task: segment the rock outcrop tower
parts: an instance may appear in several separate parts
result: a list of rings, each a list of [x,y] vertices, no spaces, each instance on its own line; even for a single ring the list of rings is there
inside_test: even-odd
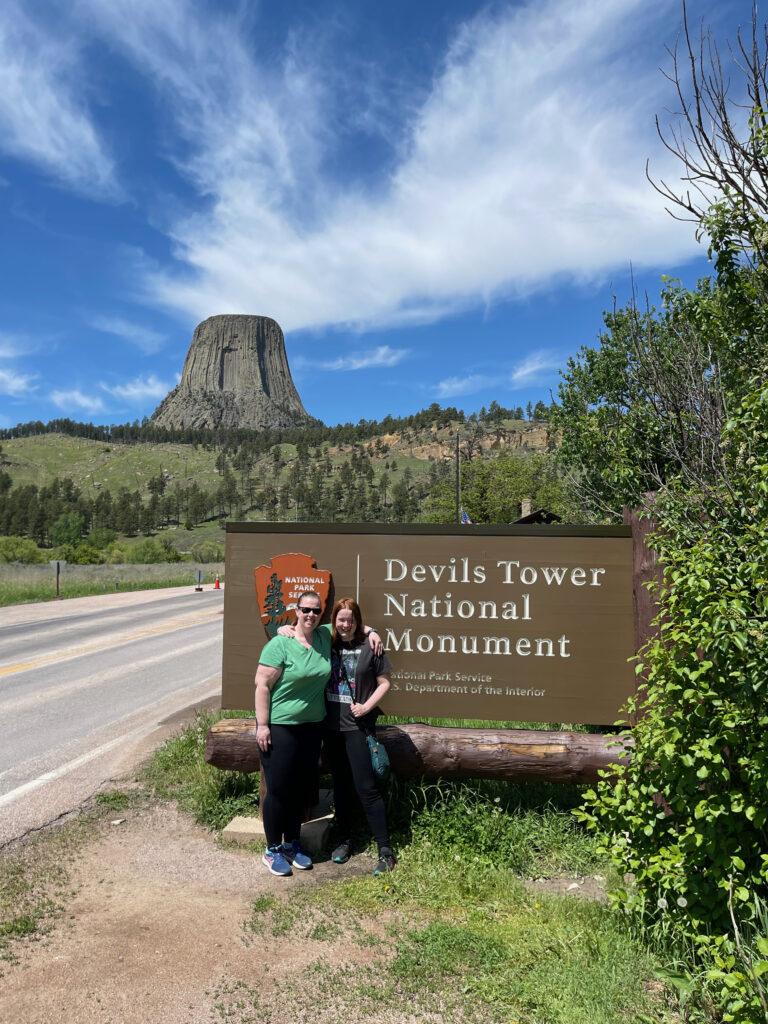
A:
[[[217,315],[204,320],[195,330],[179,384],[156,409],[151,419],[160,426],[177,429],[242,427],[251,429],[282,428],[300,425],[309,418],[294,385],[286,357],[283,333],[279,325],[269,317],[250,315]]]

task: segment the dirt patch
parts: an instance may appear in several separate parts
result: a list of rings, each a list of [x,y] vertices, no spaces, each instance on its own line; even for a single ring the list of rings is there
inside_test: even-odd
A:
[[[3,969],[0,1019],[35,1024],[205,1024],[227,1020],[294,1024],[298,1010],[305,1022],[333,1020],[334,993],[326,986],[327,969],[348,965],[350,969],[372,963],[381,953],[381,940],[393,922],[381,914],[375,922],[342,922],[331,914],[311,921],[313,911],[301,910],[301,921],[292,918],[290,894],[323,881],[370,873],[374,863],[368,855],[356,855],[343,867],[327,861],[287,879],[271,876],[261,864],[259,851],[222,847],[213,836],[169,804],[157,803],[121,811],[91,826],[94,834],[81,846],[70,869],[72,895],[51,932],[40,941],[18,948],[19,962]],[[591,879],[549,879],[531,883],[542,891],[561,892],[578,883],[577,895],[601,895],[601,888]],[[373,1006],[360,1011],[359,1020],[392,1024],[412,1020],[429,1021],[432,1015],[392,1015],[392,1009]],[[263,898],[277,910],[261,917],[252,910]]]
[[[372,870],[370,858],[359,855],[342,867],[325,862],[285,880],[268,874],[255,851],[222,848],[208,832],[189,821],[170,804],[120,812],[121,825],[98,825],[95,837],[80,852],[70,874],[75,891],[53,931],[43,941],[19,950],[19,963],[5,970],[0,998],[0,1019],[35,1024],[157,1024],[210,1022],[217,991],[225,978],[274,989],[276,977],[301,970],[329,948],[326,943],[279,941],[244,941],[244,923],[249,917],[252,900],[269,892],[285,897],[287,891],[345,874],[360,874]]]

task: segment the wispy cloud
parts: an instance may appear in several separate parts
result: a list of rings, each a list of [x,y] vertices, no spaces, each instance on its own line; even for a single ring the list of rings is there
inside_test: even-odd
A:
[[[28,340],[21,335],[0,331],[0,358],[5,359],[10,359],[17,358],[22,355],[28,350],[29,344]]]
[[[476,393],[484,388],[498,386],[500,378],[477,374],[472,374],[467,376],[447,378],[439,382],[435,389],[435,393],[438,398],[449,398]]]
[[[103,383],[99,386],[109,394],[131,404],[139,404],[148,399],[158,400],[164,398],[174,385],[170,385],[160,380],[153,374],[145,378],[140,376],[124,384],[111,386]]]
[[[385,345],[376,348],[369,352],[361,350],[360,354],[341,357],[330,361],[322,362],[314,362],[304,356],[297,362],[300,367],[313,367],[318,370],[333,371],[353,371],[374,368],[383,368],[395,366],[408,356],[408,350],[402,349],[394,349]]]
[[[340,149],[339,98],[330,88],[323,57],[297,43],[269,68],[256,65],[237,19],[203,13],[176,0],[140,0],[132,6],[89,0],[100,28],[157,86],[186,146],[177,166],[211,202],[207,209],[168,225],[177,257],[189,269],[150,275],[145,283],[153,301],[200,318],[211,312],[258,312],[274,316],[286,330],[337,325],[385,325],[433,320],[456,311],[510,297],[528,295],[559,281],[596,281],[617,266],[678,262],[696,252],[692,230],[669,219],[643,176],[646,158],[654,143],[652,115],[662,104],[663,81],[654,66],[640,70],[636,44],[665,4],[636,0],[613,6],[601,0],[543,0],[494,8],[462,25],[435,76],[431,91],[417,109],[400,109],[400,134],[393,144],[393,169],[387,178],[338,183],[324,168]],[[227,55],[226,67],[210,61],[212,42]],[[662,154],[656,163],[658,173],[671,170]]]
[[[656,175],[674,180],[677,167],[656,146],[652,119],[667,95],[654,61],[643,67],[636,40],[650,38],[667,1],[541,0],[493,5],[458,27],[425,95],[376,93],[343,68],[329,26],[327,39],[295,31],[282,51],[258,45],[258,9],[237,4],[234,11],[183,0],[81,0],[47,35],[11,0],[0,18],[0,120],[7,152],[35,162],[71,185],[108,195],[114,187],[114,167],[88,111],[79,47],[95,38],[125,59],[155,88],[166,136],[165,155],[197,192],[186,215],[169,206],[163,227],[172,241],[174,264],[143,271],[146,299],[199,320],[213,312],[257,312],[275,317],[286,330],[418,324],[511,297],[526,296],[559,283],[598,281],[617,267],[678,263],[697,252],[692,230],[668,217],[644,177],[645,158],[653,151]],[[353,116],[389,148],[385,172],[343,176],[332,171],[343,159]],[[162,342],[151,330],[138,344],[150,353]],[[211,52],[226,54],[226,61],[211,61]]]
[[[99,331],[120,337],[134,344],[146,354],[153,354],[161,349],[167,339],[167,336],[148,327],[136,324],[119,317],[111,317],[97,316],[90,319],[91,326]]]
[[[510,383],[513,388],[524,386],[533,382],[538,375],[546,371],[556,369],[562,365],[562,359],[558,359],[551,353],[544,351],[537,351],[529,354],[513,371],[510,376]]]
[[[0,368],[0,394],[17,397],[25,395],[35,390],[36,386],[33,382],[35,379],[35,375],[20,374]]]
[[[64,391],[55,389],[50,396],[51,401],[59,408],[64,411],[81,410],[90,414],[103,411],[104,405],[101,397],[86,395],[79,390]]]
[[[55,30],[46,31],[23,12],[21,4],[6,0],[0,12],[0,150],[38,166],[63,184],[97,197],[114,199],[121,195],[115,179],[113,161],[104,148],[87,110],[82,93],[82,83],[88,79],[79,64],[79,40],[60,13],[55,16]]]

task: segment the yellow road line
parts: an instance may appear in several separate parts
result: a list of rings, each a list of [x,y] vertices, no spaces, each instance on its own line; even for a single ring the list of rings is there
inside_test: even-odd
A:
[[[115,636],[88,644],[42,656],[24,663],[0,667],[0,676],[19,672],[47,665],[107,649],[148,637],[213,621],[222,614],[218,611],[179,617],[161,624],[131,633]]]

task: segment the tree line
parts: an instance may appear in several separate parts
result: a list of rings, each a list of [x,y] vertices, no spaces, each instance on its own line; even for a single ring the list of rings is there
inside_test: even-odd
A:
[[[127,444],[144,443],[177,443],[197,445],[207,448],[237,448],[246,441],[264,453],[277,444],[297,444],[301,438],[311,447],[322,444],[345,445],[368,440],[386,433],[398,433],[435,427],[439,428],[467,422],[496,423],[506,419],[547,420],[548,408],[542,401],[506,409],[494,400],[489,406],[467,416],[462,410],[433,403],[427,408],[405,417],[385,416],[381,421],[361,419],[357,424],[347,423],[329,427],[313,417],[291,428],[254,430],[243,428],[193,428],[175,429],[160,427],[147,418],[119,425],[97,425],[75,421],[68,418],[56,418],[45,423],[40,420],[18,423],[15,427],[0,429],[0,441],[52,433],[98,441]]]

